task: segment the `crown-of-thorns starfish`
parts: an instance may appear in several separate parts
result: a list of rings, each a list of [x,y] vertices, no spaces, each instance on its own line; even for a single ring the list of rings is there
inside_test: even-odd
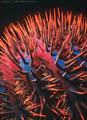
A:
[[[76,15],[71,12],[59,12],[59,8],[49,12],[44,12],[43,18],[40,13],[36,13],[34,16],[30,15],[24,19],[24,24],[18,22],[15,24],[11,23],[8,27],[6,27],[3,33],[3,36],[0,37],[0,119],[3,120],[61,120],[85,120],[87,117],[87,100],[86,102],[87,94],[87,21],[85,17],[81,14]]]

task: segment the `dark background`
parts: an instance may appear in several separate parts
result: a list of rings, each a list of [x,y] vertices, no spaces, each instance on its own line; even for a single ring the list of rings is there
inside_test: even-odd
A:
[[[9,25],[10,22],[14,22],[18,20],[20,20],[29,13],[31,12],[32,13],[38,11],[40,11],[46,9],[55,7],[59,7],[63,9],[72,10],[72,11],[77,13],[82,12],[84,13],[82,14],[86,14],[87,12],[87,5],[85,0],[31,0],[31,1],[29,0],[25,1],[27,0],[22,1],[24,0],[4,0],[0,1],[0,35],[4,29],[4,27]]]

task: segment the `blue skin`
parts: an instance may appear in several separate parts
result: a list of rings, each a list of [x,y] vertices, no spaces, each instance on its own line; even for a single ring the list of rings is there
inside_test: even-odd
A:
[[[0,92],[4,93],[5,92],[5,88],[2,86],[0,86]],[[3,85],[4,83],[4,81],[2,80],[0,80],[0,84]]]
[[[63,59],[59,59],[57,63],[62,69],[65,65],[64,62],[64,60]],[[74,49],[73,55],[75,55],[75,56],[79,54],[80,54],[80,53],[74,45],[72,47],[73,51]],[[54,55],[53,58],[56,62],[56,59],[58,52],[55,50],[52,51]],[[79,63],[80,64],[84,59],[82,57],[78,57],[80,58],[77,58],[77,60]],[[85,61],[84,65],[83,63],[84,68],[87,68],[87,61]],[[68,78],[70,78],[70,74],[68,72],[66,75],[66,78],[70,79]],[[62,75],[64,73],[63,69],[62,71],[61,69]]]
[[[80,53],[74,45],[72,47],[73,51],[74,49],[73,55],[77,55],[80,54]],[[82,57],[78,57],[80,58],[77,58],[77,60],[80,64],[84,59]],[[85,67],[83,68],[87,68],[87,62],[86,60],[83,66]]]
[[[34,78],[31,71],[33,71],[32,68],[30,64],[30,60],[26,58],[25,57],[25,61],[29,64],[24,64],[23,60],[21,58],[20,63],[20,64],[23,69],[28,72],[28,74],[31,79],[32,80],[36,79]]]
[[[59,59],[57,63],[61,68],[65,66],[64,61],[63,59]],[[57,53],[58,54],[56,50],[53,50],[53,54],[56,56],[53,56],[53,58],[56,62]],[[69,72],[68,74],[67,72],[66,77],[69,78],[70,76]],[[64,74],[64,70],[61,70],[61,73]]]
[[[1,86],[0,88],[0,92],[4,93],[5,92],[5,88]]]
[[[34,72],[30,64],[30,60],[26,58],[25,57],[25,61],[29,64],[24,64],[23,60],[21,58],[20,63],[20,64],[23,69],[28,72],[28,74],[29,78],[33,81],[34,79],[34,87],[35,87],[37,92],[39,96],[39,98],[42,96],[39,88],[37,84],[37,80],[35,78],[32,74],[32,70]]]

